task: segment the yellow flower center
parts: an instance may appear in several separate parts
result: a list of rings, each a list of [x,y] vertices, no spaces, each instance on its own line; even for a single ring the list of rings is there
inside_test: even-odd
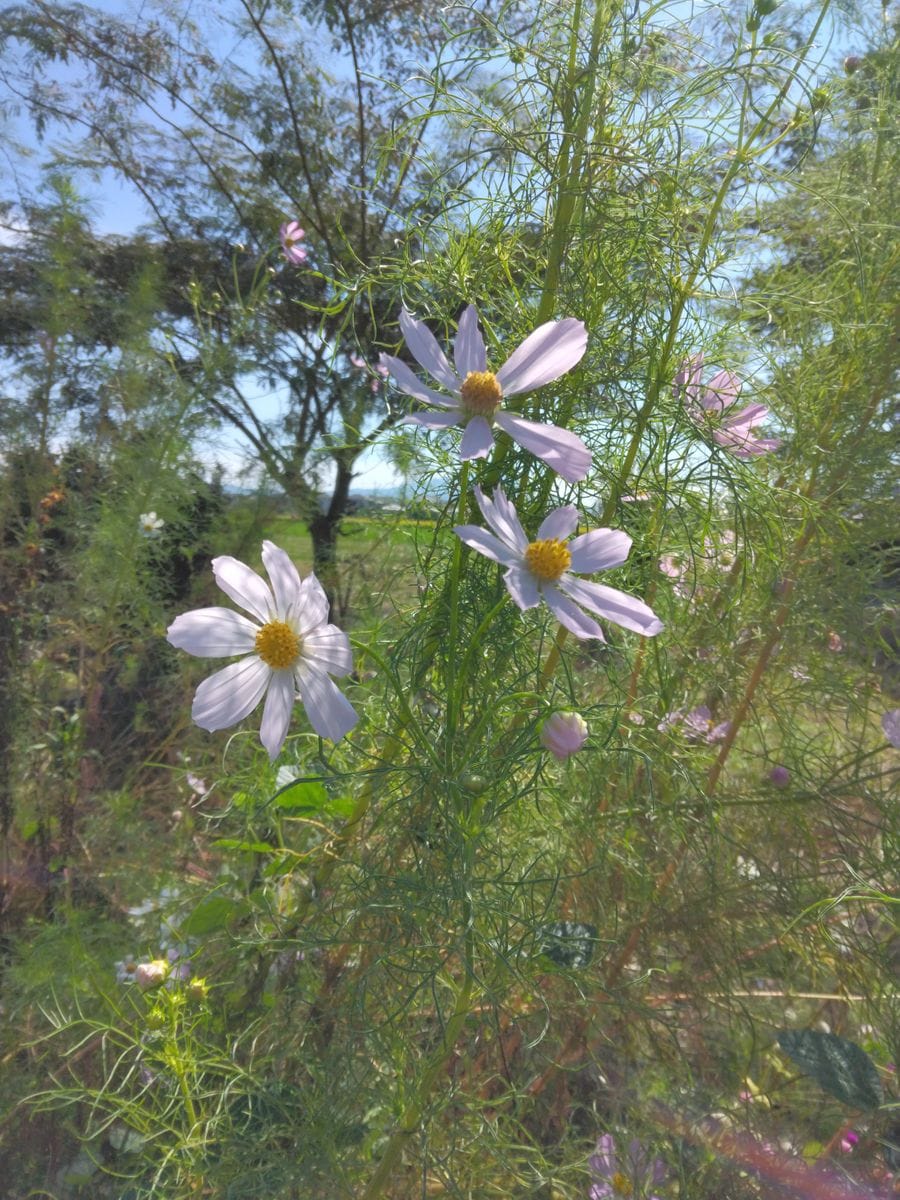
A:
[[[549,582],[558,580],[571,564],[571,555],[566,545],[558,539],[551,538],[530,543],[525,552],[525,561],[532,574],[540,580]]]
[[[256,635],[255,644],[256,652],[267,665],[274,669],[284,669],[293,666],[299,656],[301,648],[301,639],[286,622],[279,620],[271,620],[261,627]]]
[[[493,372],[484,371],[482,372],[469,372],[461,386],[461,396],[464,408],[468,416],[493,417],[502,399],[502,388]]]
[[[615,1172],[612,1176],[610,1181],[614,1192],[618,1195],[628,1197],[632,1195],[633,1189],[632,1185],[628,1178],[620,1172]]]

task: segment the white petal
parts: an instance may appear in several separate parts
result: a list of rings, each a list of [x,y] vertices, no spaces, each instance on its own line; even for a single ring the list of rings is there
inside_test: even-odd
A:
[[[493,447],[493,436],[490,424],[481,415],[470,418],[465,428],[460,448],[460,457],[462,461],[486,457]]]
[[[545,462],[567,482],[576,483],[586,477],[591,465],[592,455],[580,438],[566,430],[553,426],[533,422],[511,413],[499,411],[495,415],[495,423],[507,432],[521,446]]]
[[[381,354],[380,363],[386,367],[403,392],[421,401],[442,408],[453,406],[458,407],[458,402],[436,391],[421,381],[403,361],[392,356]],[[459,396],[459,383],[455,381],[452,391]]]
[[[542,523],[537,532],[537,539],[542,540],[552,539],[563,540],[569,538],[577,526],[578,520],[578,511],[574,506],[568,505],[557,509],[550,513]]]
[[[456,370],[463,381],[469,372],[484,372],[487,368],[486,349],[478,324],[477,312],[474,306],[469,304],[461,316],[454,344],[454,355]]]
[[[455,526],[453,530],[465,544],[470,546],[486,557],[507,566],[517,566],[521,564],[521,554],[512,549],[501,540],[479,526],[469,525]]]
[[[192,718],[203,730],[212,731],[226,728],[239,722],[257,706],[268,685],[272,671],[261,659],[254,655],[233,663],[214,674],[200,684],[196,692],[192,708]]]
[[[263,713],[260,731],[260,740],[269,754],[270,760],[274,761],[283,746],[289,727],[295,698],[294,675],[293,670],[276,670],[272,673]]]
[[[262,578],[245,564],[230,556],[220,556],[212,560],[212,567],[218,586],[238,604],[264,622],[268,621],[275,611],[275,603],[271,590]]]
[[[327,596],[321,584],[313,573],[302,581],[293,620],[297,632],[303,639],[313,630],[327,622],[330,608]]]
[[[317,627],[303,637],[302,659],[313,667],[338,677],[346,675],[353,669],[352,656],[349,640],[346,634],[332,623]]]
[[[433,335],[423,322],[417,321],[403,308],[400,315],[400,327],[409,348],[420,365],[439,382],[452,391],[459,391],[460,381],[453,372],[443,352]]]
[[[558,378],[577,364],[584,355],[587,344],[587,332],[584,323],[574,318],[545,323],[527,337],[496,374],[505,396],[535,389]]]
[[[571,571],[583,574],[588,574],[618,566],[626,561],[632,544],[632,538],[622,531],[603,528],[590,531],[574,539],[568,547],[571,555]]]
[[[501,486],[496,487],[492,500],[486,497],[477,484],[473,491],[480,508],[487,522],[504,543],[521,556],[529,544],[512,502],[508,500]]]
[[[613,588],[577,578],[567,574],[558,583],[576,602],[614,623],[645,636],[654,636],[662,630],[663,624],[648,606],[642,601]]]
[[[264,540],[262,551],[262,560],[270,579],[274,593],[277,614],[280,619],[284,620],[296,605],[301,587],[300,576],[294,564],[287,553],[270,541]]]
[[[542,590],[542,596],[558,621],[578,638],[583,639],[593,638],[601,640],[605,640],[601,627],[575,604],[553,586],[545,584]]]
[[[313,729],[321,736],[337,742],[356,724],[359,716],[331,679],[326,675],[305,663],[301,662],[296,670],[296,679],[302,702]]]
[[[516,566],[507,571],[504,576],[504,582],[510,594],[517,605],[523,611],[537,606],[540,602],[540,595],[537,580],[528,570],[522,567]]]
[[[401,423],[413,423],[432,429],[446,429],[461,423],[461,409],[450,412],[432,413],[427,412],[410,414],[401,419]]]
[[[237,654],[246,654],[253,651],[259,627],[240,614],[232,610],[219,607],[211,607],[195,610],[178,616],[168,628],[167,639],[172,645],[193,655],[203,657],[226,657]]]

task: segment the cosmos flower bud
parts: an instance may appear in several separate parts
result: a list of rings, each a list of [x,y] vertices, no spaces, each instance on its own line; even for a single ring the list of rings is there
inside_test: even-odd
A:
[[[769,773],[769,780],[775,786],[780,788],[787,786],[790,780],[790,773],[788,769],[782,765],[777,765]]]
[[[588,725],[577,712],[555,712],[543,725],[540,735],[540,741],[543,747],[555,755],[561,762],[581,749],[588,736]]]
[[[142,991],[146,991],[165,982],[170,972],[170,964],[165,959],[159,959],[138,964],[134,972],[134,980]]]

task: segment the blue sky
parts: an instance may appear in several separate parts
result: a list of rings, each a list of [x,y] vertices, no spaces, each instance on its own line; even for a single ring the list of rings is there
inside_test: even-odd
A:
[[[139,193],[129,185],[123,183],[109,171],[96,179],[78,178],[77,186],[88,202],[95,228],[101,233],[127,235],[148,222],[150,215]],[[26,157],[12,157],[7,145],[5,160],[0,157],[0,173],[3,177],[3,195],[15,194],[18,179],[27,187],[33,187],[40,174],[40,165],[57,138],[67,139],[61,131],[51,129],[44,144],[36,144],[27,119],[9,119],[6,131],[26,146],[30,152]],[[363,489],[395,486],[400,480],[376,448],[358,463],[357,487]],[[223,433],[201,449],[202,457],[210,463],[214,458],[223,462],[230,473],[234,473],[245,459],[240,444],[233,435]],[[709,15],[719,7],[710,0],[677,0],[659,11],[660,24],[669,24]],[[241,58],[241,38],[221,24],[220,35],[214,50],[221,63]],[[265,419],[277,419],[282,413],[278,396],[260,391],[256,397],[259,413]],[[126,4],[108,0],[95,6],[115,14],[146,13],[145,4]],[[184,14],[199,19],[199,6],[184,5]],[[71,75],[71,68],[61,67],[59,77],[61,84]],[[0,241],[10,236],[9,231],[0,230]],[[834,56],[836,48],[832,45],[829,56]],[[822,50],[828,55],[829,49],[823,45]],[[333,68],[340,69],[336,59]]]

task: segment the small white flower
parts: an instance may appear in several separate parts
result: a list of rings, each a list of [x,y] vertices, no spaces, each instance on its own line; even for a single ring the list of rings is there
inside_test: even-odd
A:
[[[142,536],[146,538],[151,539],[158,537],[161,529],[165,525],[165,521],[157,516],[155,511],[142,513],[139,518],[139,530]]]
[[[135,982],[135,977],[138,965],[136,959],[130,955],[123,960],[115,963],[116,975],[117,982],[122,983],[131,983]]]
[[[736,868],[737,874],[743,878],[750,880],[759,878],[760,872],[758,867],[754,860],[748,858],[746,859],[741,855],[737,855],[736,862]]]
[[[246,565],[227,555],[213,559],[212,566],[218,586],[255,619],[251,620],[231,610],[214,606],[180,615],[167,630],[169,643],[199,657],[222,657],[239,654],[245,656],[212,675],[197,687],[191,715],[200,728],[211,731],[227,728],[244,719],[266,697],[260,733],[262,743],[273,761],[284,744],[297,691],[316,734],[338,742],[356,723],[358,715],[329,676],[343,677],[353,669],[348,636],[328,621],[328,602],[324,591],[313,574],[302,580],[287,553],[266,540],[261,553],[272,587]]]

